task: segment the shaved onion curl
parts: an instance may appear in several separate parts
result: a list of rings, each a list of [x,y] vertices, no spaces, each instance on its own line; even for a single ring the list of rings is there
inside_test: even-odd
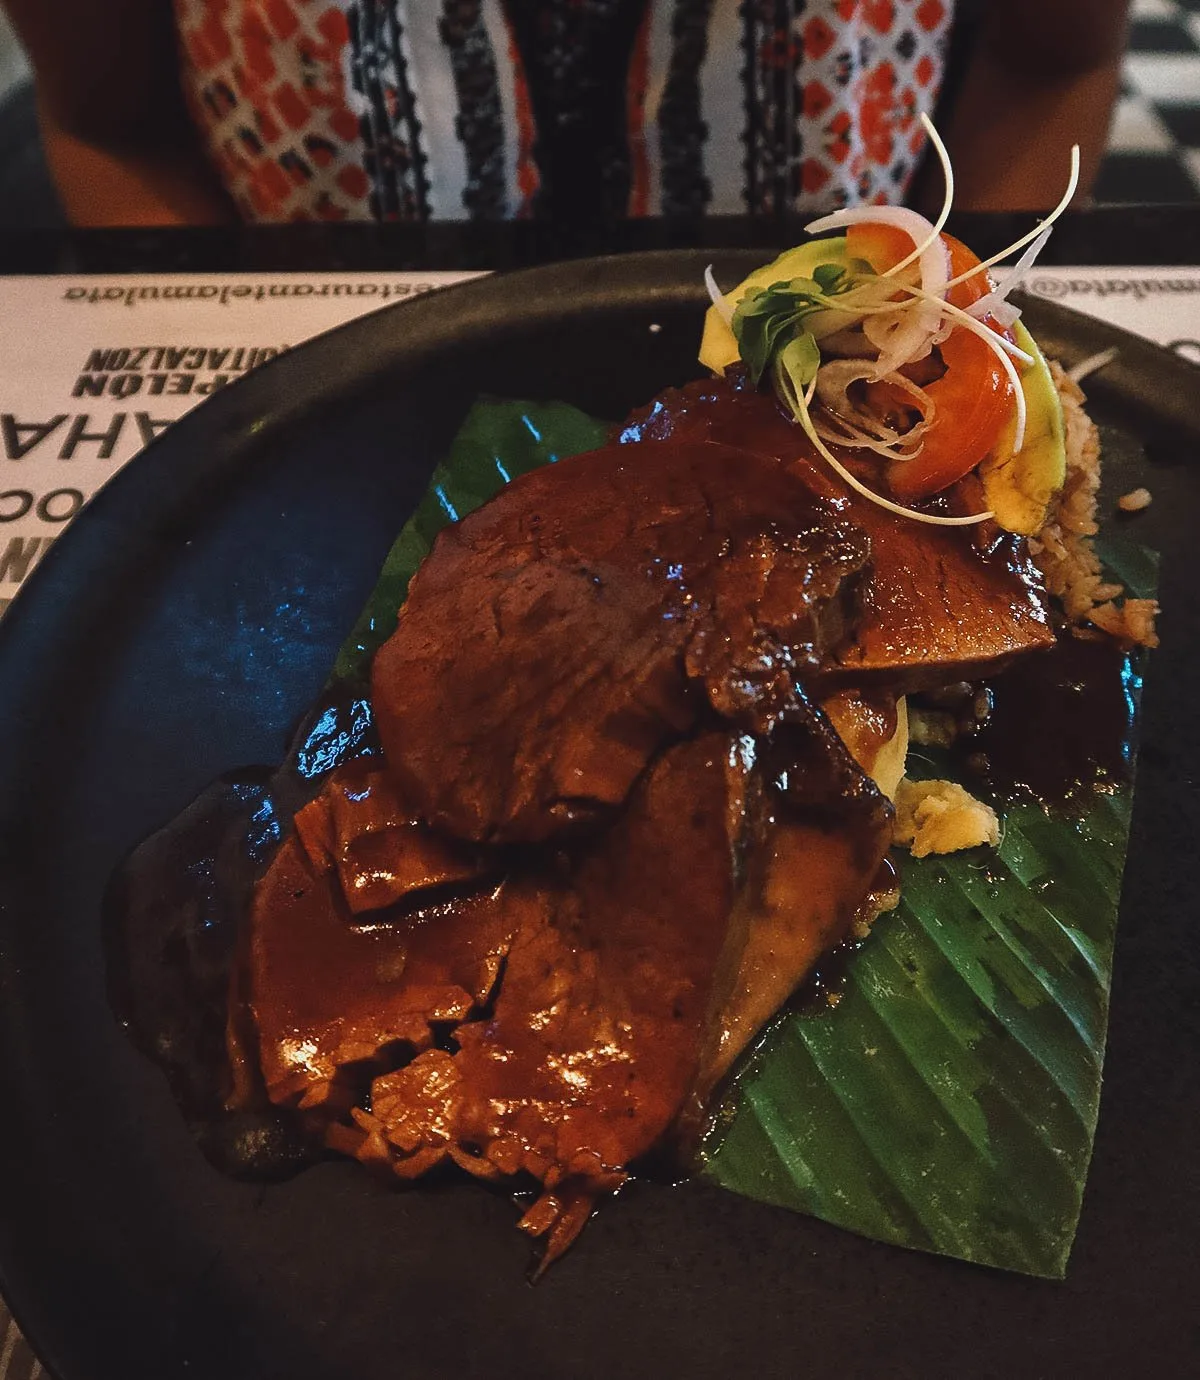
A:
[[[816,398],[841,423],[848,423],[873,441],[894,446],[906,445],[918,439],[933,421],[937,405],[927,392],[912,381],[900,374],[889,375],[884,381],[912,399],[921,413],[921,420],[905,434],[887,426],[869,412],[859,408],[849,396],[848,389],[855,382],[873,378],[869,361],[838,360],[821,367],[816,377]],[[897,452],[894,458],[904,458]]]
[[[845,209],[809,223],[805,228],[809,234],[861,223],[882,223],[898,227],[912,238],[914,247],[910,254],[878,276],[883,279],[897,278],[915,261],[919,261],[921,286],[925,292],[938,297],[945,296],[949,271],[949,252],[940,236],[953,204],[954,176],[947,150],[930,118],[923,112],[920,117],[941,164],[944,180],[943,203],[935,224],[905,207],[882,207]],[[907,364],[928,356],[942,322],[933,304],[927,303],[906,318],[901,315],[881,331],[867,331],[868,336],[880,351],[874,378],[880,379]]]
[[[943,301],[940,305],[943,311],[986,343],[1000,362],[1013,388],[1016,411],[1016,424],[1012,448],[1014,455],[1023,448],[1027,417],[1027,408],[1020,377],[1013,361],[1017,360],[1029,366],[1034,363],[1033,357],[1010,341],[973,317],[965,310]],[[915,295],[920,294],[918,289],[908,288]]]
[[[734,310],[725,300],[716,282],[711,263],[705,268],[704,281],[713,305],[727,326],[732,327]]]
[[[856,492],[876,505],[898,516],[936,526],[971,526],[994,517],[993,511],[952,517],[923,513],[896,503],[877,493],[864,484],[849,470],[838,461],[818,434],[806,407],[799,418],[801,424],[810,442],[835,472]]]
[[[833,455],[825,441],[849,447],[866,448],[892,460],[910,459],[920,452],[903,448],[921,437],[932,420],[933,400],[896,371],[925,356],[959,326],[981,338],[997,358],[1013,390],[1016,418],[1012,447],[1015,454],[1023,448],[1027,421],[1025,396],[1015,362],[1031,366],[1033,357],[984,322],[990,318],[1006,329],[1021,315],[1006,299],[1033,267],[1048,238],[1052,225],[1067,208],[1078,186],[1080,165],[1079,146],[1072,147],[1068,185],[1057,206],[1035,228],[998,253],[951,279],[949,251],[941,235],[953,202],[954,180],[947,150],[927,114],[920,118],[945,174],[945,196],[935,223],[906,208],[882,206],[845,209],[809,222],[805,230],[813,235],[861,224],[886,224],[899,229],[913,241],[912,251],[891,268],[852,287],[822,319],[816,337],[829,336],[829,347],[843,352],[855,347],[851,324],[860,320],[863,344],[873,346],[878,355],[825,362],[801,394],[786,384],[787,400],[811,443],[836,473],[855,491],[889,512],[931,525],[964,526],[992,518],[991,511],[956,518],[928,514],[897,504],[868,488]],[[895,382],[928,407],[920,422],[903,436],[853,405],[846,390],[857,379]],[[946,301],[946,293],[1019,251],[1023,251],[1002,286],[990,289],[966,310]],[[703,277],[710,296],[722,318],[732,325],[733,311],[721,295],[710,266]],[[814,420],[809,408],[818,397],[828,415]],[[906,272],[917,263],[919,282]]]
[[[1028,247],[1006,276],[1003,284],[978,299],[967,308],[968,312],[978,320],[984,320],[989,316],[993,317],[1001,327],[1010,328],[1021,316],[1020,310],[1007,301],[1008,295],[1019,286],[1033,266],[1038,256],[1050,237],[1053,227],[1046,227]]]
[[[949,254],[934,225],[918,213],[907,208],[885,206],[844,209],[811,222],[805,228],[809,234],[860,224],[885,224],[900,229],[912,239],[919,255],[921,289],[932,297],[940,298],[945,289],[949,274]],[[931,339],[942,320],[936,304],[927,302],[915,310],[899,310],[894,317],[895,325],[882,333],[882,340],[871,340],[880,350],[874,377],[879,378],[928,353]],[[880,274],[879,278],[892,283],[891,275]],[[853,302],[847,301],[846,307],[852,310]]]
[[[823,440],[850,449],[867,449],[893,462],[915,459],[923,452],[924,441],[911,450],[900,451],[882,441],[876,440],[841,417],[834,417],[835,425],[831,425],[823,415],[814,420],[814,427]]]

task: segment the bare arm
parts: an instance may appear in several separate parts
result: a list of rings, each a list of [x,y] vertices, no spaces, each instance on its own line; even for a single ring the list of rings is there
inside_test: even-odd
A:
[[[1120,62],[1125,47],[1128,0],[990,0],[946,135],[958,182],[956,204],[966,210],[1044,210],[1055,204],[1065,187],[1070,145],[1081,145],[1081,198],[1089,192],[1105,148],[1112,110],[1119,87]]]
[[[210,224],[233,220],[236,212],[204,157],[181,96],[171,0],[3,0],[35,70],[39,117],[47,159],[69,219],[76,225],[145,225]]]

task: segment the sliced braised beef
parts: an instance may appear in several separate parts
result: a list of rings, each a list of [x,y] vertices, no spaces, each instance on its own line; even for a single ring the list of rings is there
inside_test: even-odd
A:
[[[831,648],[822,668],[825,680],[852,685],[880,679],[896,689],[916,689],[992,674],[1020,654],[1054,643],[1041,582],[1023,539],[1002,532],[992,523],[960,528],[933,527],[891,514],[857,495],[833,476],[772,394],[748,388],[737,376],[727,380],[707,380],[669,391],[630,418],[622,435],[627,442],[701,443],[706,440],[734,444],[756,455],[784,460],[790,473],[823,499],[839,503],[844,517],[870,538],[870,568],[860,588],[861,606],[852,637]],[[978,511],[983,498],[964,483],[948,492],[941,505],[948,513]],[[878,483],[867,468],[860,477]]]
[[[814,711],[802,725],[786,724],[768,738],[741,741],[741,751],[755,753],[754,808],[747,813],[742,882],[731,928],[737,958],[729,985],[711,1020],[686,1120],[699,1124],[716,1083],[828,950],[845,941],[856,921],[864,919],[863,908],[891,841],[893,815],[887,801],[848,750],[824,714]]]
[[[455,1067],[459,1088],[447,1147],[464,1167],[487,1176],[531,1173],[554,1201],[535,1207],[530,1222],[551,1232],[550,1250],[561,1249],[587,1216],[571,1209],[621,1182],[628,1164],[652,1148],[672,1124],[696,1073],[700,1039],[734,901],[740,838],[744,775],[729,766],[728,736],[713,733],[667,750],[637,787],[620,819],[583,856],[563,881],[544,880],[545,907],[514,938],[492,1018],[459,1028]],[[422,1078],[421,1059],[404,1076]]]
[[[788,705],[794,679],[832,653],[853,618],[853,584],[868,555],[862,535],[807,486],[773,460],[706,443],[644,447],[614,446],[520,477],[483,508],[443,532],[412,583],[395,633],[374,660],[373,701],[386,757],[406,797],[422,817],[462,839],[535,842],[600,819],[618,806],[655,750],[693,730],[708,701],[719,711],[761,729]]]
[[[233,1003],[239,1048],[251,1045],[270,1101],[306,1111],[327,1104],[343,1111],[374,1071],[430,1044],[435,1023],[460,1021],[489,997],[516,923],[507,888],[461,850],[395,810],[394,795],[368,759],[335,771],[318,797],[298,814],[295,833],[284,841],[256,889],[243,941],[244,956]],[[475,886],[468,894],[444,894],[446,881]],[[362,902],[368,895],[385,906],[367,911]]]
[[[327,780],[321,792],[295,815],[295,831],[312,867],[319,872],[333,868],[348,908],[357,915],[397,904],[428,905],[435,893],[477,882],[491,869],[496,870],[496,860],[457,840],[437,833],[418,821],[399,796],[394,779],[378,758],[366,757],[337,769]]]
[[[373,1083],[370,1116],[359,1114],[359,1153],[373,1160],[385,1144],[396,1172],[407,1178],[446,1156],[485,1179],[530,1173],[545,1189],[521,1224],[534,1235],[547,1234],[547,1261],[564,1249],[583,1224],[597,1195],[619,1186],[629,1165],[658,1145],[828,947],[843,936],[863,899],[890,838],[890,810],[818,716],[777,730],[768,738],[713,732],[667,749],[638,784],[619,820],[580,853],[568,870],[536,879],[541,903],[523,906],[491,1017],[458,1027],[456,1055],[436,1048]]]

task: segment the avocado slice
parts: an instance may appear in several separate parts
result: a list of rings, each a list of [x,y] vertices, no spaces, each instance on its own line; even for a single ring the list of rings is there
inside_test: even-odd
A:
[[[798,278],[811,278],[815,269],[821,264],[846,262],[846,239],[844,235],[807,242],[783,253],[770,263],[752,273],[722,298],[733,309],[747,293]],[[720,376],[727,366],[738,361],[740,357],[738,346],[732,331],[714,306],[707,310],[699,355],[700,362]]]
[[[1035,535],[1044,523],[1048,506],[1065,481],[1066,459],[1063,414],[1058,392],[1043,353],[1020,320],[1015,324],[1016,344],[1033,357],[1033,364],[1025,367],[1021,382],[1027,409],[1026,430],[1022,450],[1014,455],[1015,416],[1007,425],[994,451],[981,462],[979,469],[988,505],[1000,526],[1022,535]]]

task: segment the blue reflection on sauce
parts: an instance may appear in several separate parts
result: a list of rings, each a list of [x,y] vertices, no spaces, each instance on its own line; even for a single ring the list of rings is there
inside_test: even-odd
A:
[[[348,704],[327,706],[319,715],[297,753],[296,764],[299,774],[306,779],[312,779],[325,773],[352,756],[368,755],[373,749],[367,748],[367,739],[373,725],[370,701],[364,697],[356,697]]]
[[[282,827],[271,795],[264,795],[251,815],[246,837],[246,841],[250,855],[255,862],[265,862],[274,846],[282,837]]]
[[[1122,743],[1121,754],[1124,761],[1129,764],[1133,759],[1134,746],[1132,728],[1136,721],[1137,710],[1143,684],[1143,678],[1132,656],[1127,655],[1123,660],[1121,672],[1121,684],[1127,711],[1127,730]]]
[[[434,493],[443,510],[451,522],[458,522],[458,514],[453,504],[447,495],[443,485],[438,484],[434,486]]]
[[[631,424],[623,429],[618,438],[621,444],[637,443],[644,439],[649,425],[653,420],[665,411],[664,403],[660,400],[656,400],[652,406],[647,416],[640,422]]]

